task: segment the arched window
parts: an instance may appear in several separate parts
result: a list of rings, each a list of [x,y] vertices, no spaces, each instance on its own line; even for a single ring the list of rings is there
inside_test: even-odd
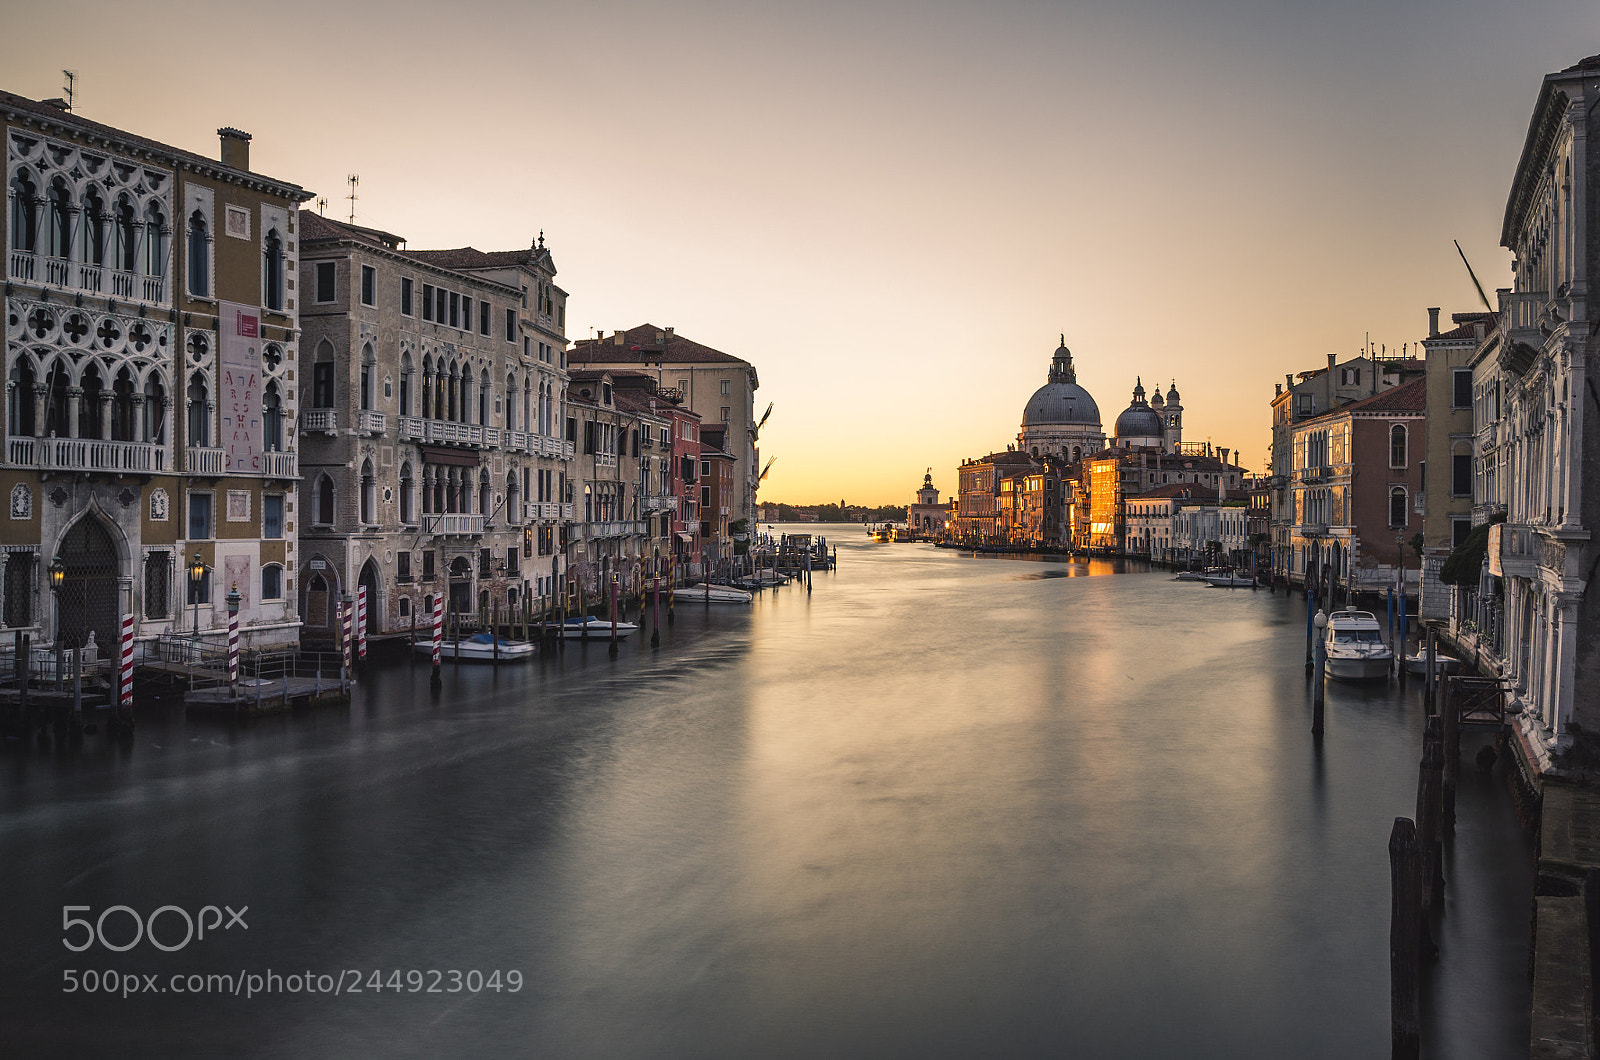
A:
[[[263,446],[266,451],[275,452],[283,451],[284,441],[282,400],[277,382],[273,381],[266,385],[263,400]]]
[[[122,367],[114,380],[111,413],[111,439],[119,441],[134,441],[135,421],[135,388],[132,374],[129,368]]]
[[[313,365],[312,398],[312,407],[319,409],[332,409],[335,403],[334,352],[332,344],[325,339],[318,344]]]
[[[514,374],[508,374],[506,379],[504,420],[506,430],[516,430],[516,382]]]
[[[284,261],[283,242],[275,228],[268,231],[263,240],[263,290],[264,304],[268,309],[280,311],[284,308]]]
[[[136,265],[136,255],[138,227],[134,204],[126,194],[119,196],[115,210],[115,254],[114,267],[120,271],[133,272]]]
[[[584,492],[584,521],[589,522],[594,521],[594,500],[591,487],[586,484]]]
[[[490,424],[490,402],[492,389],[488,372],[484,370],[480,374],[478,401],[478,423],[486,426]]]
[[[1407,491],[1401,487],[1393,487],[1390,492],[1389,521],[1391,528],[1402,529],[1407,526],[1408,509],[1407,500]]]
[[[190,215],[187,236],[188,281],[190,293],[203,298],[210,295],[210,236],[203,211],[197,210]]]
[[[264,601],[282,599],[282,566],[277,564],[267,564],[261,568],[261,589],[260,598]]]
[[[492,515],[492,495],[490,482],[487,471],[482,471],[480,475],[478,490],[478,513],[484,516],[486,520]]]
[[[98,369],[94,364],[90,364],[83,372],[79,384],[81,390],[78,412],[77,437],[98,439],[102,437],[100,414],[100,400],[104,387]]]
[[[197,372],[191,376],[188,388],[188,442],[190,446],[202,447],[209,446],[208,390],[204,376]]]
[[[72,386],[72,379],[60,362],[56,362],[45,375],[45,436],[68,440],[72,435],[72,427],[67,421],[67,387]]]
[[[157,203],[152,202],[147,205],[144,217],[144,233],[142,270],[146,275],[159,277],[165,274],[166,250],[164,237],[166,228],[165,219]]]
[[[411,407],[411,389],[413,370],[413,361],[410,353],[406,352],[402,356],[400,371],[398,400],[399,416],[409,416],[413,415]]]
[[[371,410],[373,406],[373,382],[372,378],[375,359],[371,344],[365,344],[362,351],[360,369],[360,408],[364,410]]]
[[[444,414],[439,418],[457,421],[458,374],[456,365],[452,363],[449,369],[448,396]]]
[[[10,390],[8,397],[7,422],[8,431],[12,437],[31,437],[36,435],[35,416],[35,397],[34,393],[35,377],[32,367],[24,360],[19,357],[14,363],[9,374]]]
[[[521,522],[521,492],[515,470],[507,473],[506,490],[506,513],[505,522],[510,525],[515,525]]]
[[[334,508],[335,498],[333,481],[327,473],[323,473],[318,479],[317,488],[317,502],[315,516],[317,524],[330,525],[334,523]]]
[[[79,227],[79,260],[99,267],[105,263],[105,232],[106,214],[104,200],[98,191],[91,187],[83,197]]]
[[[144,387],[144,441],[163,445],[166,441],[165,434],[166,397],[164,387],[159,377],[153,372],[147,377]]]
[[[373,466],[370,459],[364,462],[361,471],[360,508],[360,522],[368,524],[376,522],[376,484]]]
[[[46,200],[44,253],[52,257],[65,258],[70,257],[71,239],[71,193],[60,178],[52,182]]]
[[[1391,427],[1390,436],[1390,468],[1403,468],[1407,466],[1408,461],[1407,428],[1401,424],[1395,424]]]
[[[22,172],[18,172],[10,181],[11,202],[9,231],[12,249],[34,253],[37,248],[38,194],[36,185]]]
[[[415,522],[414,484],[412,465],[408,462],[403,465],[400,472],[399,493],[399,500],[400,520],[402,524],[411,524]]]

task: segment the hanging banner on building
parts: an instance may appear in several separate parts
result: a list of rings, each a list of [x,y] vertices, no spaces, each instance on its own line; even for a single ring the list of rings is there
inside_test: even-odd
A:
[[[221,302],[219,316],[221,442],[225,452],[225,468],[228,473],[260,473],[262,468],[263,429],[260,332],[259,314],[250,307],[230,302]]]
[[[1497,577],[1503,577],[1503,573],[1501,561],[1502,551],[1502,523],[1489,525],[1488,532],[1487,553],[1490,573]]]

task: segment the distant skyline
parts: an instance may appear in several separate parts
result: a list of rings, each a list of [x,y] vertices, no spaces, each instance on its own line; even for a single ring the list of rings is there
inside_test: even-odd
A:
[[[957,463],[1013,443],[1024,402],[1044,380],[1060,332],[1109,432],[1137,377],[1182,391],[1186,437],[1241,451],[1248,469],[1265,466],[1274,379],[1357,353],[1368,338],[1393,350],[1425,337],[1429,305],[1448,315],[1481,308],[1451,241],[1458,238],[1487,289],[1509,285],[1509,254],[1497,246],[1506,195],[1541,77],[1600,51],[1600,11],[1591,2],[1270,4],[1264,0],[814,4],[634,3],[278,4],[176,2],[158,5],[68,0],[8,12],[12,39],[32,42],[9,60],[0,87],[36,99],[61,95],[61,68],[75,69],[80,115],[213,157],[219,125],[251,132],[253,169],[313,189],[344,219],[347,174],[361,174],[356,222],[400,234],[415,248],[524,246],[543,230],[569,299],[569,338],[653,322],[757,365],[757,411],[776,403],[759,445],[776,463],[759,497],[793,503],[907,504],[927,467],[948,497]]]

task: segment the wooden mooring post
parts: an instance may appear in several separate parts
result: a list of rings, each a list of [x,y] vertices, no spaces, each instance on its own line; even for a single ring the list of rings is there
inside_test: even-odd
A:
[[[1416,1060],[1420,1050],[1419,978],[1421,932],[1425,926],[1420,907],[1420,877],[1418,839],[1415,823],[1408,818],[1395,818],[1389,841],[1391,880],[1391,923],[1390,946],[1392,1057],[1396,1060]]]
[[[1422,870],[1422,895],[1423,933],[1428,932],[1428,919],[1436,906],[1442,904],[1443,884],[1441,859],[1442,841],[1440,828],[1443,762],[1443,744],[1438,717],[1430,717],[1425,731],[1419,773],[1416,822]],[[1430,941],[1428,947],[1430,954],[1434,951]]]
[[[1440,678],[1438,702],[1442,723],[1442,749],[1443,761],[1441,825],[1443,834],[1453,834],[1455,822],[1455,807],[1460,768],[1461,744],[1459,693],[1452,678]]]
[[[1326,646],[1324,634],[1328,621],[1326,614],[1319,610],[1314,617],[1313,624],[1315,631],[1314,641],[1313,700],[1313,718],[1311,731],[1313,735],[1320,738],[1324,733],[1325,707],[1325,694]]]

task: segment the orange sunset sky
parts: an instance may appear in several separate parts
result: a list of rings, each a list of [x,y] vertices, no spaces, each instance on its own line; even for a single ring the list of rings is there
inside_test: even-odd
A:
[[[752,361],[761,375],[756,412],[777,403],[759,444],[777,462],[759,495],[769,501],[907,503],[927,466],[947,492],[958,461],[1006,446],[1062,332],[1108,431],[1138,376],[1182,390],[1186,438],[1237,448],[1252,471],[1265,465],[1273,380],[1359,351],[1367,337],[1394,349],[1424,336],[1429,305],[1454,313],[1479,307],[1451,240],[1458,238],[1487,289],[1508,285],[1509,254],[1498,247],[1502,210],[1541,76],[1600,50],[1600,9],[1591,3],[1095,0],[1083,3],[452,3],[57,2],[12,10],[2,88],[37,99],[61,94],[62,67],[76,70],[79,114],[212,156],[219,125],[252,132],[252,168],[326,195],[329,216],[347,217],[346,174],[361,175],[356,221],[403,235],[413,248],[522,246],[543,230],[569,297],[568,337],[651,322]]]

